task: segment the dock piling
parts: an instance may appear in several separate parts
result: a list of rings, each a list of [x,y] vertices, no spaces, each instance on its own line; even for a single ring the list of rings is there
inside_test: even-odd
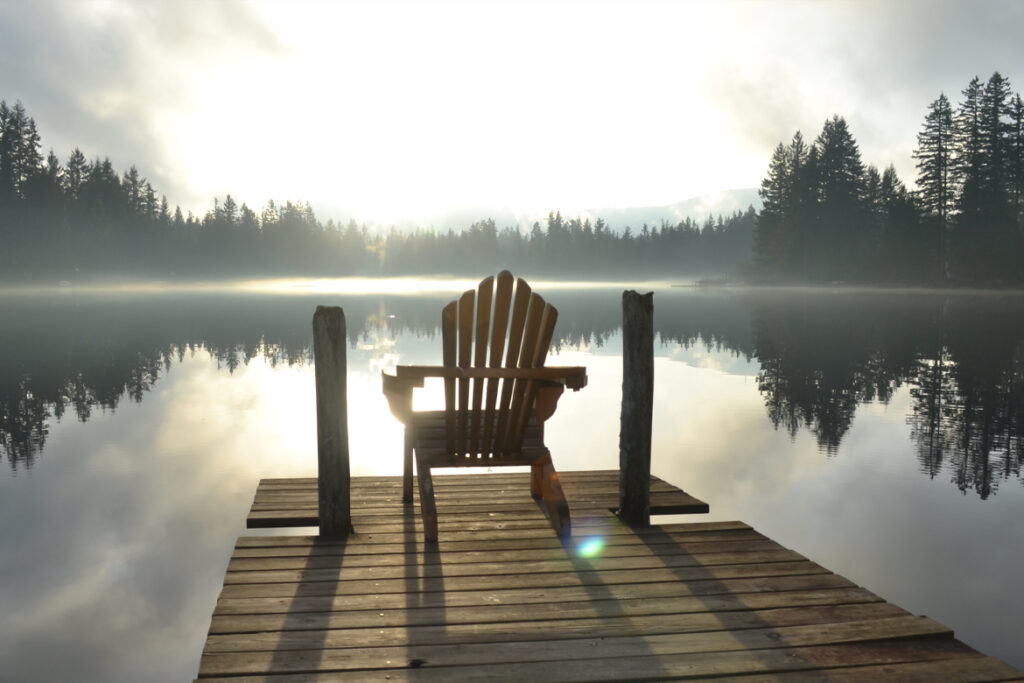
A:
[[[653,400],[653,293],[641,294],[631,290],[623,292],[623,371],[620,434],[620,502],[619,515],[627,524],[647,527],[650,523],[650,477]]]
[[[350,479],[349,448],[347,427],[346,330],[344,314],[340,307],[317,306],[313,319],[313,347],[315,370],[318,454],[318,507],[321,536],[334,538],[345,536],[352,532],[350,501]]]

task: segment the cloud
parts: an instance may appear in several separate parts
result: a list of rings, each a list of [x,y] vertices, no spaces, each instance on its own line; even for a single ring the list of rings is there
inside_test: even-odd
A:
[[[229,0],[215,3],[186,2],[134,3],[117,4],[90,2],[0,2],[0,99],[21,100],[38,124],[44,146],[52,148],[63,161],[76,145],[89,157],[110,156],[118,170],[135,163],[160,192],[180,197],[181,178],[168,157],[167,141],[160,131],[160,121],[194,105],[190,77],[196,70],[220,63],[242,63],[262,55],[279,55],[285,50],[271,28],[261,21],[250,6]]]
[[[865,2],[756,4],[737,15],[736,34],[746,43],[746,50],[728,50],[706,70],[705,89],[715,106],[727,118],[734,135],[748,147],[765,150],[765,167],[772,148],[800,129],[809,141],[816,137],[825,119],[836,112],[847,119],[861,147],[864,160],[882,167],[894,162],[903,177],[912,180],[915,173],[910,155],[928,105],[943,91],[956,103],[960,91],[975,74],[984,79],[998,69],[1017,89],[1024,88],[1024,72],[1015,71],[1024,61],[1024,42],[1018,39],[1024,24],[1024,5],[1004,2],[942,2],[910,0],[901,3]]]
[[[827,116],[845,115],[868,163],[884,166],[892,161],[907,181],[915,174],[910,154],[928,103],[944,91],[955,101],[969,78],[999,69],[1015,84],[1024,83],[1024,42],[1017,39],[1024,21],[1024,5],[1005,2],[744,2],[512,4],[393,3],[81,2],[14,3],[0,0],[0,98],[21,99],[38,122],[44,143],[64,159],[76,144],[89,156],[109,155],[119,170],[133,163],[174,203],[201,211],[226,191],[256,207],[268,199],[309,199],[323,217],[415,219],[472,206],[508,207],[512,211],[665,204],[731,187],[756,186],[774,146],[798,129],[813,140]]]

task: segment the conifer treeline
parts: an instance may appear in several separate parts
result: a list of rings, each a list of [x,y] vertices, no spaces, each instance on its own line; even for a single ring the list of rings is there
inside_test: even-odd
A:
[[[463,230],[425,230],[374,234],[352,221],[344,225],[319,221],[309,203],[271,201],[258,212],[228,195],[200,218],[174,209],[133,166],[119,176],[108,158],[89,161],[77,147],[63,163],[52,150],[44,160],[35,123],[19,101],[12,106],[0,102],[0,279],[73,279],[100,276],[189,277],[277,275],[387,275],[461,273],[474,275],[506,266],[519,272],[598,277],[613,274],[675,275],[729,272],[748,257],[756,215],[753,209],[699,224],[690,219],[618,233],[603,222],[566,218],[554,212],[524,233],[516,226],[499,228],[493,220],[482,220]]]
[[[763,280],[847,281],[999,284],[1024,282],[1024,116],[1024,102],[1019,94],[1011,95],[1009,81],[996,72],[984,84],[976,76],[962,92],[963,99],[954,110],[944,93],[930,105],[913,153],[918,167],[917,190],[909,193],[891,165],[881,173],[873,166],[864,167],[857,144],[842,117],[829,119],[814,142],[808,146],[799,130],[788,145],[777,145],[760,190],[764,205],[755,230],[752,274]]]

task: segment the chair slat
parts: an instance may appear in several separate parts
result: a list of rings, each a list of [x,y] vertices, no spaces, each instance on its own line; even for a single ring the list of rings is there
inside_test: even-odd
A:
[[[474,290],[468,290],[460,297],[458,311],[458,366],[465,368],[470,367],[471,359],[473,327]],[[455,443],[455,452],[459,454],[466,454],[467,446],[468,411],[471,379],[459,379],[458,384],[458,408]]]
[[[505,368],[517,367],[522,341],[522,336],[532,290],[526,281],[521,278],[516,281],[515,293],[513,301],[512,314],[508,336],[508,346],[505,358]],[[509,409],[514,387],[514,380],[506,379],[502,381],[500,400],[497,407],[498,417],[493,448],[495,455],[500,455],[503,451],[508,427]]]
[[[544,306],[535,347],[529,359],[530,367],[538,368],[543,367],[550,345],[558,315],[557,310],[548,302]],[[517,451],[521,448],[523,436],[533,408],[537,393],[538,386],[536,380],[527,380],[525,383],[523,403],[516,417],[515,427],[512,432],[514,438],[510,444],[511,449]]]
[[[442,309],[442,326],[443,366],[448,367],[456,367],[457,323],[457,303],[453,301]],[[444,382],[445,392],[447,443],[447,451],[452,454],[455,450],[456,404],[455,400],[456,392],[456,380],[452,378],[446,378]]]
[[[523,333],[521,349],[516,367],[532,367],[537,346],[545,304],[544,300],[540,295],[533,293],[530,299],[525,328]],[[520,427],[521,412],[530,410],[530,406],[524,405],[527,382],[519,380],[514,382],[508,417],[508,426],[501,445],[503,451],[515,450],[515,443],[518,439],[517,431]]]
[[[483,279],[478,288],[476,298],[475,345],[473,367],[486,367],[493,292],[494,276]],[[480,441],[484,379],[475,379],[472,384],[472,402],[470,434],[467,448],[470,454],[481,454],[486,452]]]
[[[489,363],[489,367],[500,367],[506,338],[508,330],[508,324],[514,279],[510,271],[502,270],[497,277],[495,297],[492,305],[493,317]],[[494,452],[494,444],[493,440],[496,415],[496,405],[500,383],[500,379],[490,379],[486,384],[485,418],[482,449],[489,452]]]

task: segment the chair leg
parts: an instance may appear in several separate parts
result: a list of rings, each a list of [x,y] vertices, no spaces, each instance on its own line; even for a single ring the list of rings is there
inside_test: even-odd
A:
[[[531,465],[531,493],[535,499],[542,500],[547,508],[552,526],[560,538],[568,538],[571,534],[571,520],[569,507],[552,461],[549,453]]]
[[[438,538],[438,521],[430,468],[421,459],[417,457],[417,472],[420,492],[421,514],[424,528],[425,540],[429,542],[436,542]]]
[[[403,503],[411,503],[413,499],[413,452],[414,436],[412,427],[406,427],[404,431],[403,490],[402,499]]]

